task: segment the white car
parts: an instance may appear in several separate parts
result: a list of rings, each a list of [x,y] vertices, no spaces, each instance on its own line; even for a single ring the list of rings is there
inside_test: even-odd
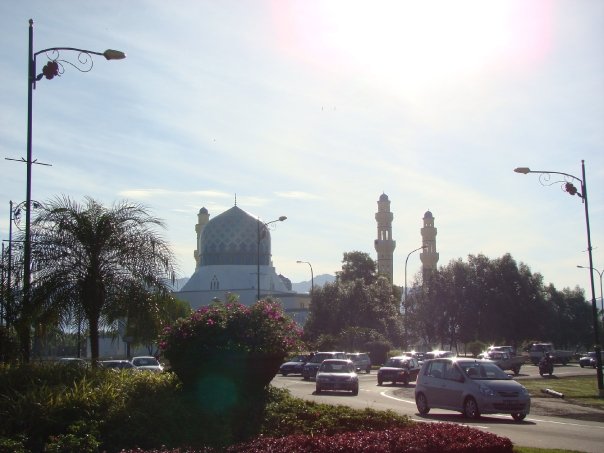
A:
[[[131,362],[136,368],[140,370],[144,370],[156,372],[163,372],[163,367],[155,357],[151,356],[138,356],[133,358],[132,358]]]
[[[316,374],[316,394],[320,394],[323,390],[344,390],[351,391],[354,396],[358,395],[359,389],[359,383],[358,376],[355,371],[355,365],[351,360],[345,359],[327,359],[322,362]]]
[[[511,415],[515,421],[522,421],[530,411],[530,396],[528,390],[509,376],[493,362],[489,360],[458,358],[431,359],[424,363],[416,381],[415,396],[417,408],[420,414],[425,415],[433,408],[438,408],[459,411],[468,418],[478,418],[483,414],[506,413]]]

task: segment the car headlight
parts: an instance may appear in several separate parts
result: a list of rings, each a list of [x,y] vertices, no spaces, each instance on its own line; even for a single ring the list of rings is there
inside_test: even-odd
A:
[[[495,396],[495,392],[489,387],[487,385],[481,384],[479,387],[479,389],[480,393],[486,396],[493,397],[491,396]]]
[[[520,394],[521,393],[523,395],[529,395],[529,391],[523,386],[521,386]]]

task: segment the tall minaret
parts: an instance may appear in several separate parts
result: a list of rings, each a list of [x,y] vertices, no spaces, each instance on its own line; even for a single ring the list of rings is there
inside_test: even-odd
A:
[[[424,279],[426,279],[428,273],[437,269],[437,263],[440,255],[436,251],[436,240],[437,230],[434,226],[434,217],[430,211],[426,211],[423,218],[424,226],[421,228],[422,244],[425,247],[420,254],[420,259],[423,265],[423,271]]]
[[[391,283],[393,280],[393,253],[397,242],[392,240],[392,225],[393,215],[390,211],[390,202],[387,195],[383,192],[378,201],[378,212],[374,215],[377,222],[377,239],[373,242],[378,255],[377,264],[379,275],[383,275],[389,278]]]
[[[203,207],[199,210],[198,217],[198,224],[194,227],[197,235],[197,242],[196,240],[197,247],[194,251],[194,256],[196,264],[196,268],[200,267],[201,247],[201,235],[203,230],[205,226],[208,222],[210,216],[207,209]]]

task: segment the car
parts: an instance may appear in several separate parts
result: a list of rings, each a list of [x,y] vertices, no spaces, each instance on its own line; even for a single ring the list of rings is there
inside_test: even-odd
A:
[[[58,359],[58,364],[62,365],[78,367],[86,368],[90,366],[90,362],[84,359],[75,357],[63,357]]]
[[[368,375],[371,371],[372,363],[368,353],[346,353],[347,357],[354,363],[356,372],[365,371]]]
[[[316,352],[309,357],[309,361],[303,366],[302,372],[302,376],[304,380],[314,379],[319,368],[322,362],[327,359],[342,359],[347,360],[346,353],[342,352]]]
[[[419,372],[420,368],[418,360],[412,357],[404,356],[396,356],[388,359],[384,365],[378,370],[377,379],[378,385],[380,386],[385,382],[392,382],[393,385],[401,381],[404,385],[408,385],[410,381],[415,381]]]
[[[465,417],[478,419],[482,414],[509,413],[515,421],[522,421],[530,411],[531,399],[527,389],[509,376],[492,361],[485,359],[446,358],[428,360],[423,364],[416,382],[415,393],[416,406],[421,415],[426,415],[433,408],[447,409],[461,412]]]
[[[409,352],[404,352],[399,355],[402,356],[412,357],[416,359],[421,367],[422,364],[425,358],[425,353],[421,352],[413,351],[407,351]]]
[[[596,352],[588,352],[586,355],[582,356],[579,360],[579,364],[581,368],[588,367],[596,368],[597,364],[596,356]],[[604,352],[601,352],[601,362],[603,362],[604,364]]]
[[[286,362],[281,365],[279,369],[279,373],[286,377],[289,374],[302,374],[302,369],[304,365],[308,360],[309,355],[298,355],[291,358]]]
[[[142,370],[156,372],[163,372],[163,367],[155,357],[151,356],[138,356],[132,358],[131,362],[137,369]]]
[[[352,392],[353,395],[358,395],[359,389],[359,382],[354,363],[348,359],[326,359],[321,364],[316,374],[316,394],[320,394],[323,390],[344,390]]]
[[[139,369],[128,360],[105,360],[98,363],[104,368],[116,370],[135,370]]]

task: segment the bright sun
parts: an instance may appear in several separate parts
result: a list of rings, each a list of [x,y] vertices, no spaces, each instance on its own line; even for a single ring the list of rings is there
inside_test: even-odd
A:
[[[275,17],[283,39],[282,46],[287,52],[321,67],[339,67],[344,70],[363,70],[378,83],[417,89],[427,88],[436,83],[449,83],[464,78],[481,77],[505,67],[522,66],[543,55],[547,45],[551,12],[546,1],[494,0],[414,0],[366,1],[344,0],[328,0],[319,2],[277,2],[278,13]]]

